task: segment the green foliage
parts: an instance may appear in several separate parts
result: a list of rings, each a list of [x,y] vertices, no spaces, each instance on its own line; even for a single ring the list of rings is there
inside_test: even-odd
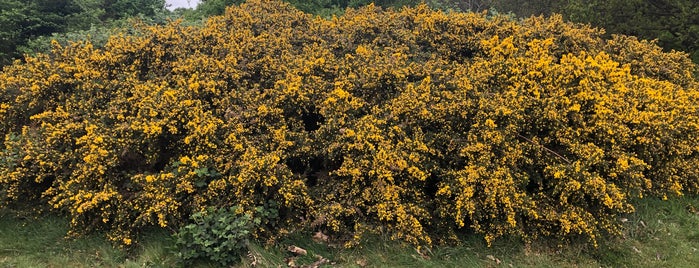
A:
[[[96,48],[103,48],[107,43],[111,36],[122,34],[133,35],[138,35],[138,25],[149,24],[161,24],[168,20],[170,15],[162,14],[153,17],[147,17],[140,15],[115,21],[104,22],[98,25],[92,24],[85,29],[74,30],[63,32],[56,32],[49,35],[40,36],[27,41],[27,43],[16,49],[23,54],[34,56],[39,53],[49,54],[56,44],[63,46],[69,46],[73,43],[86,41],[91,43]]]
[[[82,0],[85,1],[99,1],[100,7],[104,12],[102,16],[100,17],[101,21],[112,21],[141,15],[142,16],[150,18],[156,17],[164,12],[166,0],[87,0]]]
[[[426,0],[425,3],[431,7],[443,10],[449,10],[465,12],[469,11],[474,12],[478,12],[491,9],[499,0]]]
[[[371,4],[373,4],[384,7],[392,7],[399,8],[405,6],[415,6],[421,2],[417,0],[380,0],[376,1],[368,0],[284,0],[288,3],[302,11],[323,17],[328,18],[334,15],[340,15],[348,8],[357,8]],[[180,15],[188,20],[197,20],[217,15],[222,15],[226,7],[234,5],[238,5],[244,2],[244,0],[202,0],[194,10],[176,10],[175,13]]]
[[[7,65],[15,59],[21,59],[24,53],[46,52],[52,38],[56,38],[62,41],[74,41],[88,39],[87,33],[99,40],[99,36],[110,33],[110,28],[122,24],[125,19],[138,16],[160,22],[166,19],[165,0],[31,0],[27,1],[11,0],[0,0],[0,42],[0,66]]]
[[[636,36],[646,39],[657,39],[659,45],[668,50],[672,49],[689,53],[695,62],[699,64],[699,21],[696,16],[699,12],[699,1],[690,0],[640,1],[642,0],[626,1],[618,0],[614,1],[592,1],[584,5],[576,1],[571,1],[559,11],[567,17],[574,21],[589,23],[605,28],[609,32]]]
[[[192,214],[190,219],[193,223],[183,226],[176,235],[177,239],[178,257],[187,264],[197,260],[205,260],[215,262],[225,266],[238,262],[247,249],[257,229],[270,227],[269,224],[275,221],[278,216],[278,211],[273,207],[256,207],[253,212],[245,212],[237,206],[225,208],[209,208],[205,211]]]
[[[64,5],[66,1],[42,1],[36,0],[30,1],[8,0],[2,0],[0,3],[0,36],[0,66],[8,64],[14,59],[18,57],[17,47],[23,45],[27,40],[37,36],[43,35],[62,30],[65,21],[63,16],[70,12],[71,8],[68,6],[63,10],[56,10],[56,7]]]
[[[699,12],[699,1],[691,0],[656,0],[652,1],[642,0],[567,0],[563,1],[541,0],[523,1],[495,0],[492,6],[501,11],[511,11],[521,16],[540,15],[550,15],[554,13],[560,13],[567,19],[576,22],[589,23],[594,26],[603,28],[610,34],[622,34],[636,36],[643,39],[653,40],[657,39],[659,45],[668,51],[672,49],[689,53],[695,63],[699,63],[699,21],[696,16]]]
[[[226,7],[234,5],[238,5],[245,1],[242,0],[206,0],[200,2],[194,10],[186,9],[178,9],[174,11],[175,15],[179,15],[183,17],[188,20],[192,21],[199,20],[207,18],[211,16],[222,15],[225,11]]]

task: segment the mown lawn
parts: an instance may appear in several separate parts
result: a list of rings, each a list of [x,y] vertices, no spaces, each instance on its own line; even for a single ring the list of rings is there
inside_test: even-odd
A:
[[[258,245],[251,245],[249,254],[241,257],[240,267],[287,267],[291,260],[295,266],[312,265],[322,257],[330,262],[323,265],[329,267],[695,267],[699,266],[699,197],[684,197],[664,201],[656,199],[645,199],[637,202],[637,212],[620,218],[624,227],[623,237],[601,239],[598,249],[579,242],[562,248],[557,241],[541,241],[525,245],[522,241],[502,239],[489,248],[478,236],[467,236],[463,244],[458,246],[438,246],[421,254],[412,247],[377,237],[372,237],[359,248],[347,249],[316,243],[310,238],[311,234],[300,234],[279,242],[276,246],[265,248]],[[165,231],[152,231],[135,250],[127,252],[114,248],[99,234],[73,239],[64,238],[68,228],[68,221],[58,216],[41,217],[24,216],[8,210],[0,211],[0,267],[182,267],[174,252],[174,241]],[[286,250],[291,244],[305,249],[309,254],[291,259],[293,254]],[[198,267],[217,267],[209,263],[198,263]]]

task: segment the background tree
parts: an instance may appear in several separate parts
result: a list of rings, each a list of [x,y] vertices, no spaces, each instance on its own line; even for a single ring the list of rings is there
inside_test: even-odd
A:
[[[695,63],[699,63],[699,11],[699,1],[693,0],[535,0],[525,1],[503,0],[494,0],[493,5],[498,11],[512,12],[521,17],[528,17],[534,15],[550,15],[554,13],[560,13],[567,19],[575,22],[588,23],[596,27],[604,28],[608,35],[615,34],[623,34],[651,40],[657,39],[660,46],[667,50],[675,50],[688,52]]]
[[[0,0],[0,43],[0,65],[4,65],[9,63],[15,58],[19,56],[17,48],[25,44],[29,39],[55,32],[66,30],[66,23],[71,14],[78,12],[79,8],[72,4],[71,0],[33,0],[29,1],[9,0]]]
[[[185,18],[189,20],[197,20],[209,17],[211,16],[220,15],[224,13],[226,7],[233,5],[237,5],[243,2],[245,0],[203,0],[197,5],[196,9],[178,9],[174,12],[179,13]]]
[[[659,45],[666,49],[672,49],[689,52],[694,62],[699,62],[699,1],[691,0],[605,0],[587,1],[569,0],[556,11],[561,13],[569,19],[579,22],[589,23],[606,29],[608,33],[618,33],[636,36],[645,39],[657,39]]]
[[[165,11],[165,0],[99,0],[102,9],[104,10],[104,14],[101,18],[102,21],[118,20],[139,15],[142,15],[146,17],[155,17]],[[96,1],[94,0],[86,0],[89,1]]]
[[[85,39],[86,35],[76,34],[96,27],[101,29],[91,32],[110,32],[106,29],[123,24],[124,20],[131,17],[138,16],[158,22],[163,22],[166,14],[165,0],[30,0],[26,1],[16,0],[0,0],[0,66],[6,65],[19,58],[24,54],[47,48],[52,38],[46,38],[57,33],[56,39],[67,40],[66,36],[73,38]]]
[[[434,8],[445,10],[461,11],[463,12],[467,11],[471,11],[476,12],[490,9],[497,0],[425,0],[425,3]]]

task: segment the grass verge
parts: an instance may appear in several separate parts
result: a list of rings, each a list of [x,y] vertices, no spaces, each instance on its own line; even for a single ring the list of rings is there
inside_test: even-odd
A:
[[[279,242],[277,246],[267,248],[257,245],[251,245],[249,254],[241,257],[240,267],[287,267],[291,259],[296,266],[318,264],[318,255],[328,260],[325,266],[340,267],[696,267],[699,262],[699,197],[683,197],[665,201],[651,198],[640,200],[637,204],[637,212],[620,218],[624,227],[623,237],[601,239],[598,249],[580,242],[560,248],[557,241],[540,241],[530,244],[504,239],[499,240],[491,247],[487,247],[479,236],[470,236],[459,246],[435,247],[425,253],[418,252],[412,247],[373,236],[360,247],[349,249],[334,247],[314,242],[310,234],[300,234]],[[65,238],[69,223],[59,216],[47,216],[39,219],[19,216],[15,213],[5,210],[0,212],[0,267],[175,267],[182,266],[173,252],[173,240],[166,232],[158,231],[150,232],[133,252],[125,252],[112,247],[102,236],[93,235],[72,239]],[[292,245],[305,249],[309,254],[293,258],[287,248]],[[195,267],[217,267],[213,264],[197,263]]]

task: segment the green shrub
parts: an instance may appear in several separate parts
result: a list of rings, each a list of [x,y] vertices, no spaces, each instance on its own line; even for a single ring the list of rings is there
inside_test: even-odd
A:
[[[253,238],[258,228],[266,227],[278,217],[276,208],[255,207],[254,214],[244,210],[237,206],[232,207],[215,209],[211,207],[202,212],[197,212],[191,215],[190,219],[193,223],[183,226],[176,235],[179,252],[177,256],[187,264],[199,259],[213,261],[225,266],[238,262],[247,249],[249,241]]]

